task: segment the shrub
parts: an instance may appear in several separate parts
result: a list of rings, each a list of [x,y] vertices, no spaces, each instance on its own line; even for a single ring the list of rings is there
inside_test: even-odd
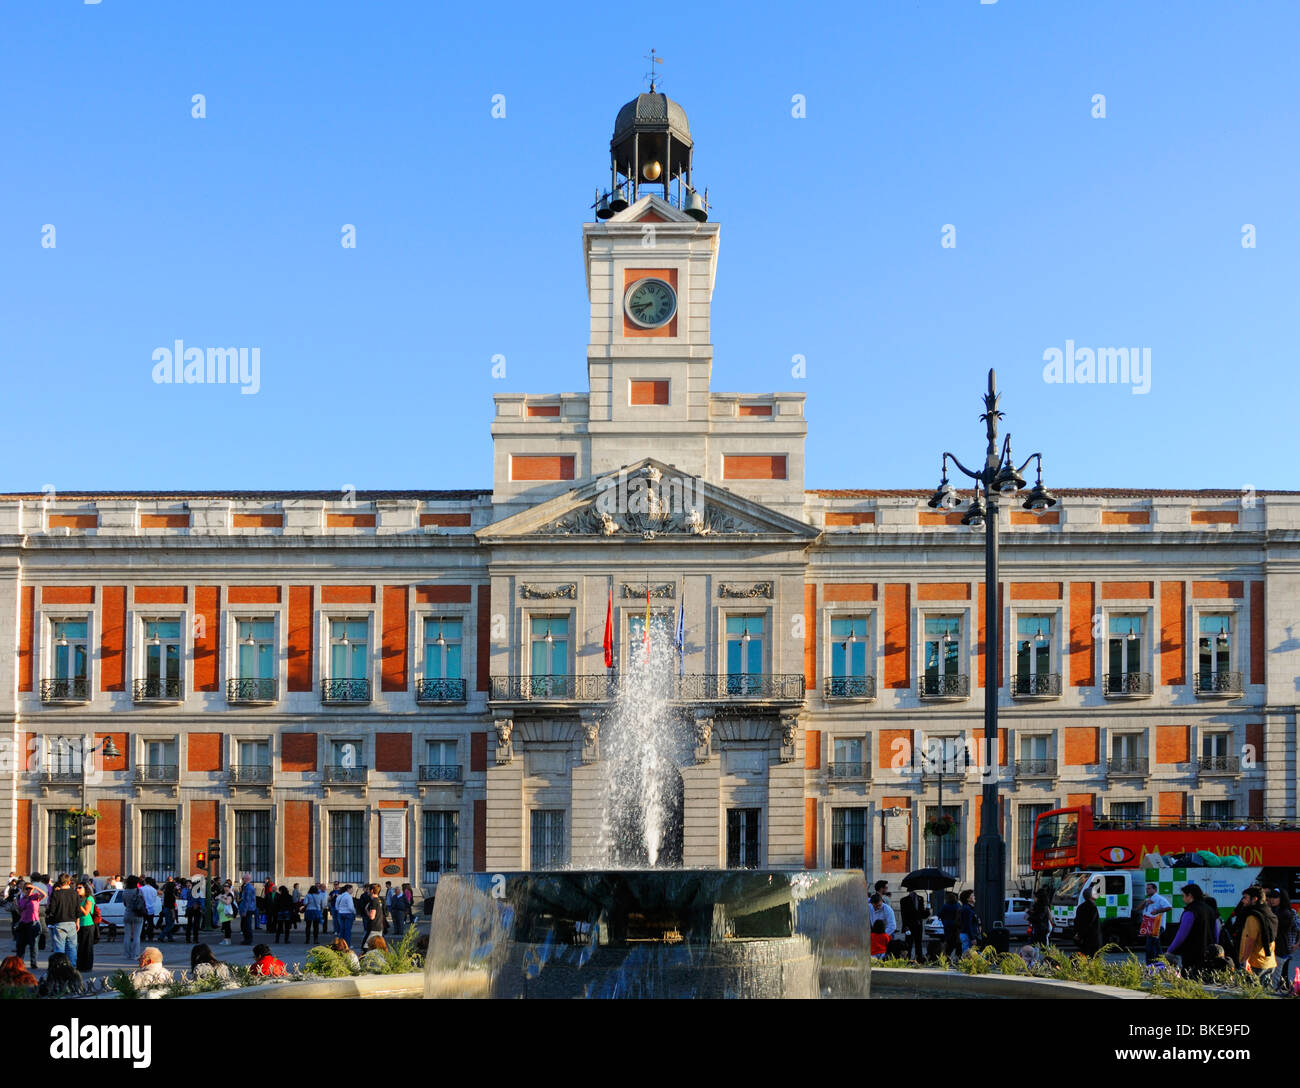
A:
[[[305,969],[308,974],[326,978],[350,977],[358,973],[352,967],[348,957],[325,945],[313,947],[309,952]]]

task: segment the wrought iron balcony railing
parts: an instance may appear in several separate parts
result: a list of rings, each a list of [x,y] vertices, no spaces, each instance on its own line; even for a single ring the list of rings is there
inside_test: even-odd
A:
[[[1015,697],[1048,697],[1061,695],[1062,687],[1060,674],[1048,673],[1050,674],[1017,674],[1011,678],[1011,694]]]
[[[1109,776],[1144,776],[1148,774],[1149,761],[1145,758],[1129,757],[1113,758],[1107,762],[1106,771]]]
[[[804,678],[802,674],[689,674],[665,677],[664,685],[671,699],[686,702],[723,701],[737,699],[767,700],[777,702],[801,702],[804,697]],[[615,698],[617,678],[604,674],[578,676],[572,675],[499,676],[491,677],[490,698],[495,701],[528,701],[607,702]]]
[[[1239,756],[1211,756],[1201,755],[1197,762],[1199,772],[1203,774],[1239,774],[1241,769]]]
[[[1104,678],[1104,693],[1108,696],[1143,696],[1152,694],[1152,674],[1148,673],[1130,672],[1128,673],[1107,673]]]
[[[135,782],[143,784],[176,784],[179,780],[179,768],[177,764],[151,764],[149,765],[137,765],[135,769]]]
[[[936,783],[941,779],[945,782],[957,783],[966,778],[972,768],[977,768],[977,765],[963,754],[943,760],[923,758],[920,763],[920,777],[922,784]]]
[[[1057,773],[1057,763],[1055,759],[1024,759],[1014,761],[1014,773],[1016,777],[1055,777]]]
[[[1243,689],[1241,672],[1226,671],[1213,673],[1209,672],[1195,673],[1195,693],[1199,695],[1240,695]]]
[[[425,764],[419,766],[419,782],[461,782],[463,775],[462,765],[454,764]]]
[[[133,681],[133,701],[137,702],[160,701],[179,701],[182,697],[182,680],[178,678],[155,678],[137,679]]]
[[[416,697],[418,703],[462,703],[466,701],[466,681],[462,678],[422,678],[417,680]]]
[[[73,678],[56,678],[42,679],[40,686],[40,698],[43,703],[72,702],[84,702],[90,699],[89,683],[87,677],[75,677]]]
[[[335,764],[326,764],[322,772],[323,782],[331,784],[362,784],[367,782],[369,768],[365,766],[347,766]]]
[[[371,683],[369,679],[344,678],[342,679],[322,679],[321,684],[322,702],[329,704],[366,703],[371,700]]]
[[[825,699],[876,699],[876,678],[872,676],[833,676],[825,678],[823,692]]]
[[[80,784],[82,780],[82,773],[80,769],[61,768],[57,769],[47,769],[40,772],[40,781],[42,785],[57,785]]]
[[[858,779],[864,780],[870,778],[871,766],[869,762],[832,762],[827,765],[829,779],[845,780]]]
[[[232,703],[254,703],[275,702],[277,695],[277,684],[275,678],[232,678],[227,680],[227,702]]]
[[[924,698],[956,698],[969,696],[969,676],[965,674],[942,674],[931,676],[920,676],[920,695]]]
[[[263,785],[270,784],[272,780],[272,767],[268,764],[245,764],[230,767],[227,776],[228,782],[232,785]]]

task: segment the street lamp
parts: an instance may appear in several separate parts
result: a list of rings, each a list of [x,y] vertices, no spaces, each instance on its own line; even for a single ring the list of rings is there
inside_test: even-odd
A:
[[[81,802],[77,828],[77,867],[78,873],[74,875],[74,879],[85,875],[82,854],[85,847],[85,813],[87,809],[86,790],[87,785],[86,770],[88,758],[101,750],[104,759],[116,759],[121,755],[110,734],[100,745],[93,745],[84,748],[81,761]]]
[[[1033,461],[1037,466],[1037,480],[1024,499],[1023,508],[1039,516],[1058,501],[1042,484],[1042,454],[1034,453],[1017,468],[1013,462],[1009,433],[1000,447],[998,442],[999,398],[994,370],[990,369],[981,420],[986,424],[987,445],[984,466],[978,471],[969,470],[950,452],[943,453],[940,485],[927,504],[932,508],[953,509],[959,500],[947,477],[949,460],[974,483],[972,502],[960,521],[968,527],[985,530],[985,601],[986,631],[984,643],[985,701],[984,709],[985,773],[983,782],[980,827],[975,847],[976,893],[984,919],[992,924],[1003,920],[1005,883],[1005,845],[1000,829],[997,771],[999,654],[998,575],[998,496],[1022,490],[1027,484],[1022,472]]]

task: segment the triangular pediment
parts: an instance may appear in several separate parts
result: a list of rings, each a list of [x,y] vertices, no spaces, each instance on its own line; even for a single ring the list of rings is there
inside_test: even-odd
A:
[[[614,224],[622,224],[644,221],[693,224],[697,221],[658,196],[651,194],[641,196],[627,208],[611,217],[607,222]]]
[[[820,535],[816,528],[649,457],[622,469],[596,477],[566,493],[479,530],[476,537],[485,542],[535,537],[579,537],[614,541],[670,538],[676,541],[760,536],[810,541]]]

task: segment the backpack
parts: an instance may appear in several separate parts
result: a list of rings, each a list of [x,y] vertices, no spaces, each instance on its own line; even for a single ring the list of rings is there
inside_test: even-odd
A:
[[[97,899],[93,909],[92,920],[95,926],[103,925],[103,921]]]

